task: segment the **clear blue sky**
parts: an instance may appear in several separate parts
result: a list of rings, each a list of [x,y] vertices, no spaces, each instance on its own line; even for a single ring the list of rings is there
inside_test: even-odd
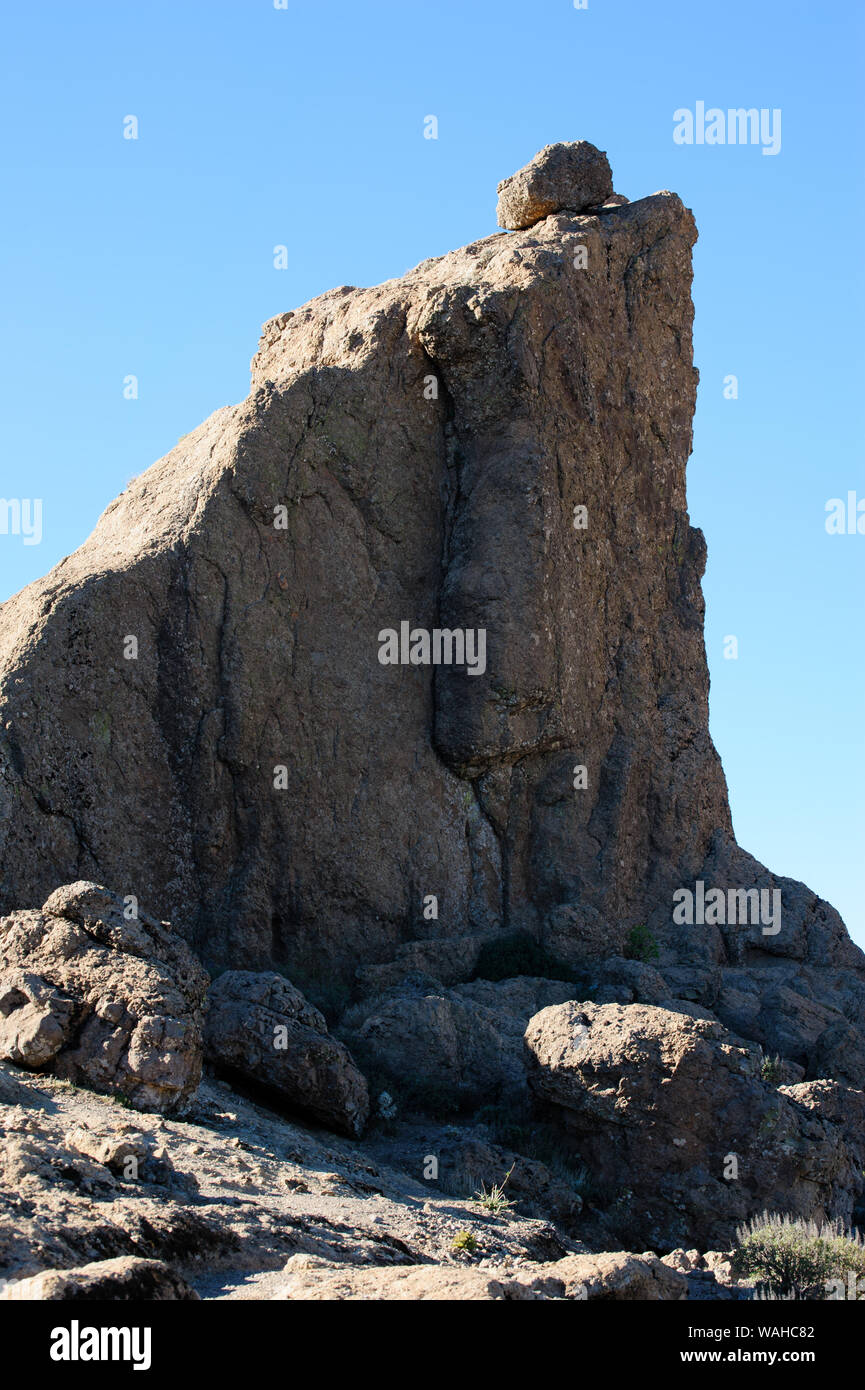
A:
[[[695,253],[696,357],[702,376],[689,481],[690,516],[708,537],[707,616],[712,731],[726,766],[738,839],[775,870],[801,878],[836,905],[864,945],[865,765],[865,536],[828,536],[824,527],[826,501],[865,488],[862,448],[863,7],[854,0],[727,0],[591,0],[583,12],[569,0],[369,0],[365,3],[252,0],[112,0],[108,3],[8,5],[4,16],[2,56],[3,305],[8,321],[0,373],[4,423],[0,497],[42,497],[45,533],[39,546],[0,534],[0,599],[41,574],[83,541],[111,497],[211,411],[247,395],[248,367],[262,321],[339,283],[370,285],[495,229],[495,185],[550,141],[588,138],[609,152],[617,189],[633,199],[668,186],[694,209],[702,236]],[[673,144],[673,111],[696,103],[782,109],[782,148],[773,158],[756,147]],[[721,383],[729,372],[739,378],[739,400],[724,400]],[[137,142],[121,138],[127,114],[141,122]],[[273,246],[289,247],[289,269],[273,269]],[[423,139],[423,117],[438,116],[439,140]],[[739,660],[722,659],[726,635],[739,637]],[[139,400],[122,398],[127,374],[139,377]]]

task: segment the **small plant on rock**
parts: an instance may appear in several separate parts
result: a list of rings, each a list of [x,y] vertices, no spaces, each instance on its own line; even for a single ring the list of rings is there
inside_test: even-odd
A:
[[[476,1253],[478,1248],[478,1243],[474,1234],[470,1231],[466,1230],[462,1230],[457,1234],[452,1243],[451,1248],[454,1253],[460,1255],[472,1255]]]
[[[773,1057],[764,1056],[761,1067],[761,1078],[768,1083],[776,1086],[780,1084],[782,1072],[780,1057],[777,1055]]]
[[[624,949],[625,958],[645,963],[649,963],[659,957],[659,945],[645,923],[633,926],[628,935]]]
[[[471,1200],[494,1215],[499,1215],[505,1212],[516,1203],[504,1195],[504,1190],[516,1164],[512,1164],[501,1184],[494,1184],[488,1192],[484,1183]]]

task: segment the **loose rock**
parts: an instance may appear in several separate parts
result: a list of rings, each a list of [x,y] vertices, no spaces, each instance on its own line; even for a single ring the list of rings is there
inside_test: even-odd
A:
[[[369,1115],[368,1085],[345,1046],[330,1036],[324,1018],[287,979],[273,972],[229,971],[218,978],[211,989],[206,1026],[207,1051],[210,1061],[240,1078],[268,1088],[284,1103],[304,1110],[326,1124],[350,1135],[360,1135]]]
[[[614,198],[611,171],[606,155],[586,140],[548,145],[539,152],[530,163],[498,185],[497,221],[499,226],[512,230],[521,230],[531,226],[553,213],[566,210],[577,214],[596,207]]]

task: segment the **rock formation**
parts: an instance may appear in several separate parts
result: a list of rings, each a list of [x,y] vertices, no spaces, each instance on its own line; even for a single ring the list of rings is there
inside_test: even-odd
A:
[[[738,1223],[764,1209],[849,1224],[863,1177],[837,1121],[840,1106],[834,1094],[824,1109],[816,1092],[798,1101],[799,1087],[779,1088],[762,1079],[763,1054],[727,1032],[716,1020],[644,1005],[596,1005],[588,1003],[551,1006],[531,1019],[525,1038],[533,1065],[532,1082],[539,1095],[554,1105],[590,1167],[617,1189],[632,1193],[631,1229],[641,1243],[666,1249],[685,1242],[705,1248],[732,1239]],[[862,1092],[852,1091],[849,1103],[861,1110]]]
[[[199,1301],[199,1295],[162,1261],[130,1257],[119,1257],[61,1271],[46,1271],[0,1291],[0,1299],[10,1300],[71,1301]]]
[[[764,1206],[847,1219],[861,1209],[865,1066],[865,961],[834,909],[796,881],[775,876],[735,843],[721,763],[710,739],[701,583],[706,543],[688,519],[685,484],[697,379],[691,356],[693,216],[670,191],[630,201],[615,193],[606,156],[585,142],[550,146],[499,187],[499,231],[371,290],[342,286],[264,324],[247,401],[217,412],[113,501],[81,549],[0,608],[0,912],[0,1058],[170,1114],[194,1101],[203,1059],[224,1075],[355,1138],[374,1109],[373,1145],[391,1143],[414,1173],[419,1155],[458,1150],[511,1170],[522,1201],[534,1189],[571,1235],[531,1215],[508,1243],[490,1247],[487,1272],[455,1270],[447,1221],[404,1259],[400,1237],[386,1259],[430,1268],[375,1276],[333,1268],[334,1230],[288,1244],[258,1211],[243,1231],[270,1267],[300,1256],[280,1297],[458,1297],[570,1298],[586,1279],[598,1297],[680,1297],[684,1281],[708,1289],[716,1276],[697,1250],[674,1250],[671,1265],[621,1251],[614,1207],[637,1194],[626,1237],[661,1247],[729,1240],[736,1221]],[[90,1111],[59,1135],[19,1113],[28,1086],[0,1072],[0,1112],[10,1116],[0,1195],[13,1211],[15,1184],[26,1180],[35,1213],[25,1234],[0,1218],[0,1255],[21,1273],[74,1264],[76,1288],[104,1275],[77,1267],[110,1256],[160,1260],[187,1237],[228,1257],[241,1216],[223,1192],[246,1177],[218,1178],[223,1225],[215,1230],[170,1195],[199,1190],[148,1131],[106,1128]],[[441,1093],[487,1134],[423,1139]],[[568,1141],[564,1174],[543,1167],[536,1110]],[[583,1201],[578,1160],[606,1173],[610,1212]],[[282,1132],[269,1135],[265,1214],[283,1177]],[[560,1266],[526,1280],[507,1262],[524,1258]],[[383,1264],[375,1225],[351,1248]],[[113,1213],[78,1212],[65,1182]],[[570,1225],[582,1211],[594,1251],[578,1248]],[[340,1158],[359,1190],[375,1167]],[[730,1151],[743,1165],[736,1187],[719,1170]]]
[[[598,207],[615,198],[622,202],[613,192],[612,176],[606,156],[587,141],[554,144],[545,148],[525,167],[498,185],[497,221],[500,227],[511,230],[525,230],[553,213],[565,211],[580,213]]]
[[[674,994],[715,1008],[731,1028],[793,1058],[810,1076],[844,1060],[847,1081],[862,1083],[865,965],[834,910],[794,881],[776,878],[735,846],[722,770],[708,732],[702,596],[703,535],[689,525],[684,488],[697,377],[691,353],[693,216],[671,192],[579,211],[610,188],[607,161],[584,142],[549,149],[505,185],[525,202],[539,186],[558,209],[520,232],[493,234],[370,291],[341,287],[265,325],[247,402],[218,412],[113,502],[82,549],[0,608],[0,906],[12,911],[74,878],[94,878],[159,909],[214,967],[280,969],[302,986],[324,979],[353,985],[356,969],[388,965],[411,943],[435,943],[443,968],[466,956],[465,942],[517,930],[550,935],[575,958],[620,954],[632,926],[648,921]],[[757,925],[675,925],[672,893],[701,879],[720,889],[780,888],[782,929],[770,937]],[[485,667],[381,663],[380,633],[446,630],[486,632]]]
[[[292,1256],[285,1268],[285,1286],[275,1297],[291,1300],[318,1301],[393,1300],[432,1301],[532,1301],[563,1300],[596,1301],[676,1301],[687,1297],[687,1280],[651,1254],[640,1256],[625,1252],[611,1252],[600,1256],[572,1255],[536,1271],[460,1269],[445,1265],[428,1265],[415,1269],[363,1270],[330,1266],[310,1256]]]
[[[184,941],[172,937],[170,929],[95,883],[77,882],[56,890],[38,911],[22,911],[0,921],[0,1057],[35,1071],[50,1070],[69,1081],[116,1094],[142,1109],[177,1110],[196,1091],[202,1067],[201,1023],[207,977]]]

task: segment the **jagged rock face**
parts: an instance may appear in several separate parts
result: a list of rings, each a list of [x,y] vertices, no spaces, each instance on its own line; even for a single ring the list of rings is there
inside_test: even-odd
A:
[[[155,905],[213,966],[279,969],[304,986],[387,965],[409,941],[442,945],[440,980],[469,977],[445,966],[449,943],[520,930],[551,934],[575,958],[621,954],[629,927],[647,919],[664,947],[660,965],[677,996],[718,998],[730,963],[762,991],[761,965],[787,953],[815,976],[790,988],[820,989],[817,968],[827,961],[843,975],[848,1023],[862,991],[862,961],[830,907],[785,880],[785,928],[769,947],[716,929],[673,929],[670,895],[710,865],[741,883],[722,770],[708,733],[702,597],[703,535],[689,525],[684,488],[697,376],[692,364],[690,282],[694,221],[675,194],[663,193],[589,214],[554,213],[524,232],[493,235],[371,290],[337,289],[265,325],[247,402],[218,412],[112,502],[85,546],[0,609],[0,909],[39,900],[60,881],[93,877]],[[485,661],[467,665],[381,664],[380,633],[408,628],[485,631]],[[749,1008],[748,985],[726,999],[729,1013]],[[425,896],[438,897],[438,918],[422,915]],[[588,787],[575,790],[575,765],[586,766]],[[814,1037],[815,1056],[841,1044]]]

